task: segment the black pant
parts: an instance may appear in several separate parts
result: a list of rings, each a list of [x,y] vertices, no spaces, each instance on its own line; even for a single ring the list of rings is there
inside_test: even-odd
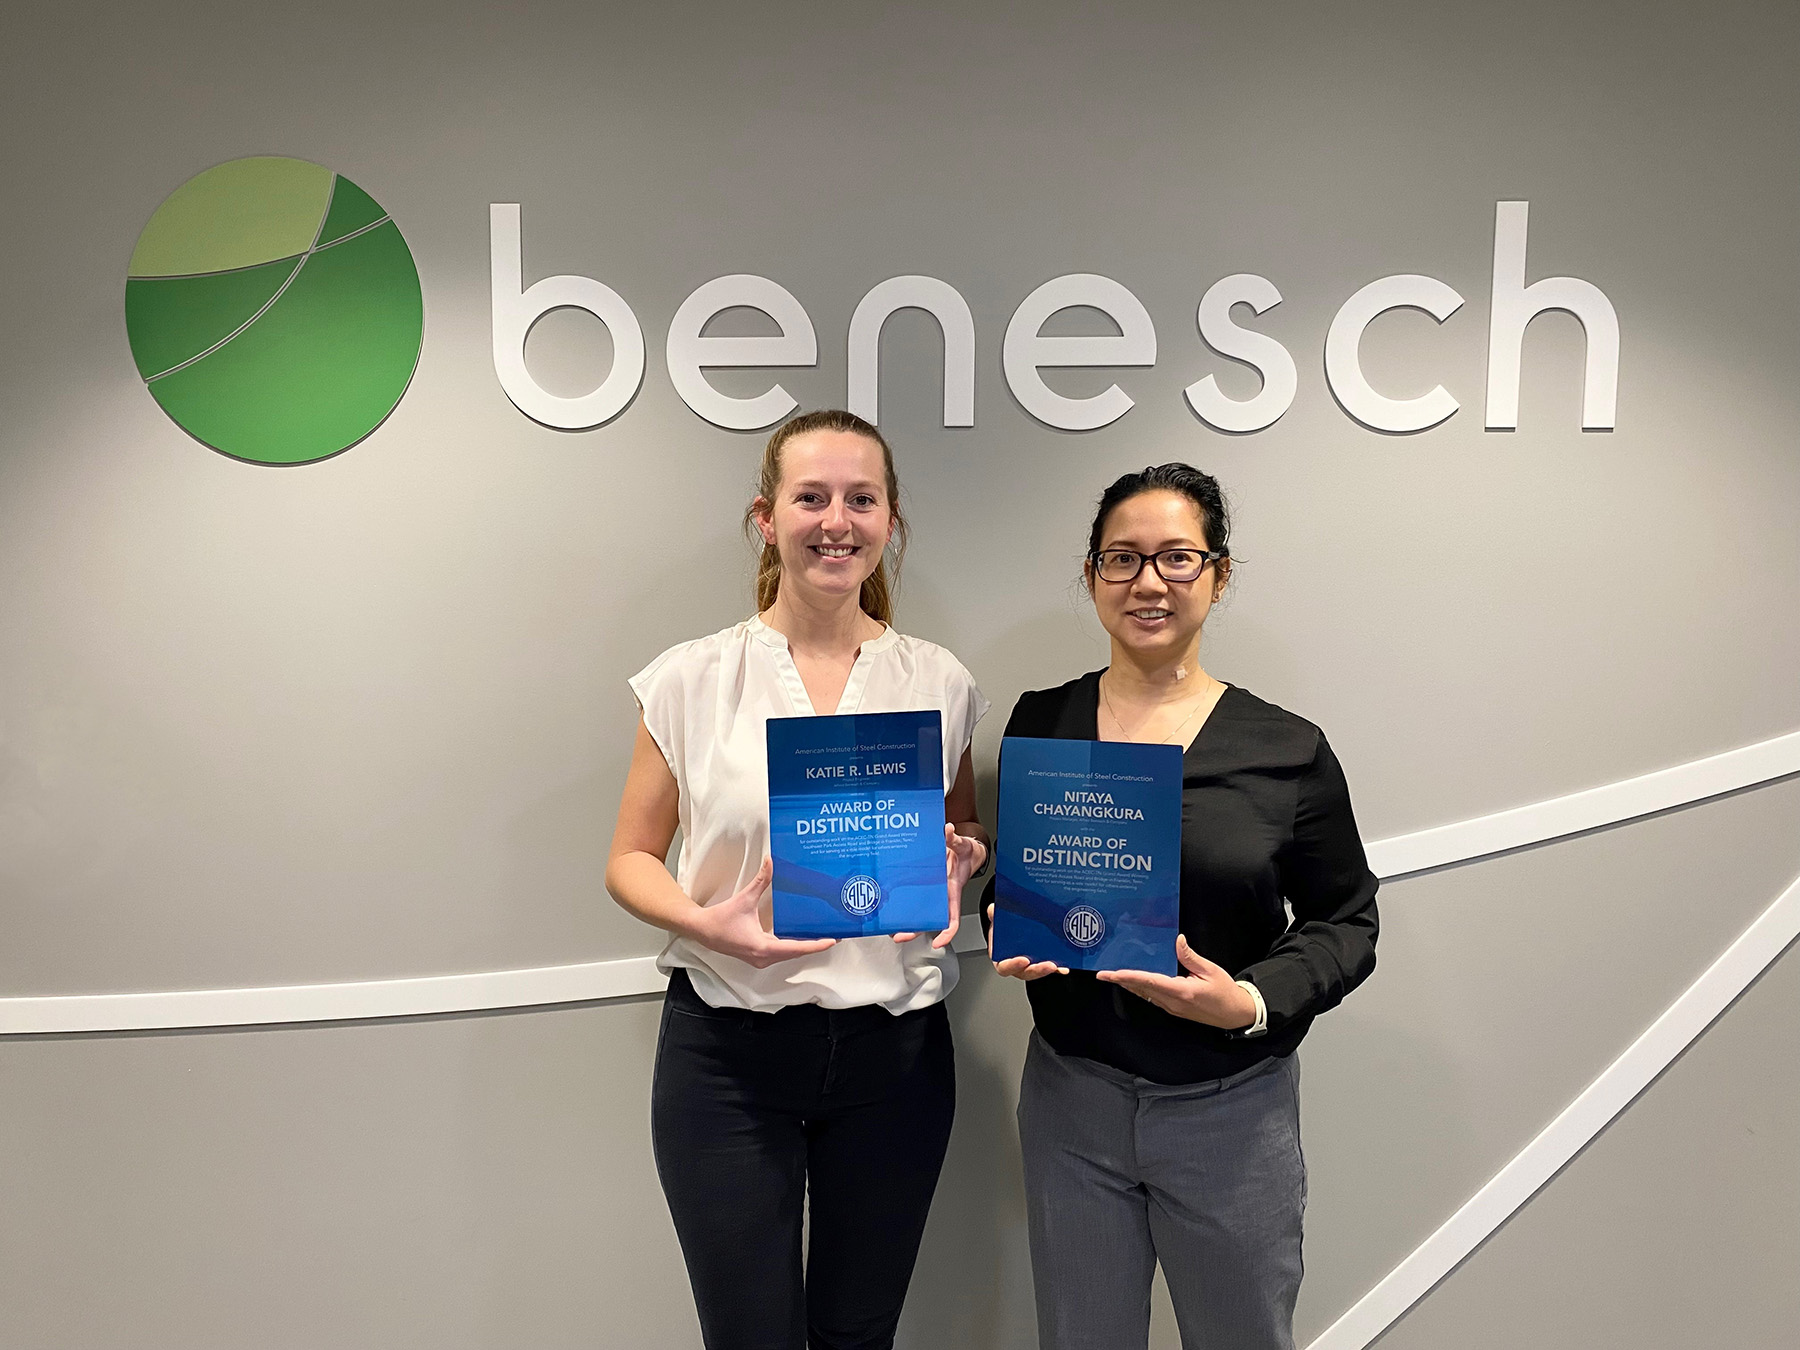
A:
[[[942,1004],[896,1016],[876,1006],[834,1011],[807,1004],[768,1014],[710,1007],[697,996],[683,971],[671,978],[661,1028],[652,1097],[652,1132],[656,1163],[688,1268],[707,1350],[889,1350],[893,1339],[947,1144],[954,1112],[955,1078],[950,1028]],[[802,1211],[810,1195],[809,1243],[802,1275]]]

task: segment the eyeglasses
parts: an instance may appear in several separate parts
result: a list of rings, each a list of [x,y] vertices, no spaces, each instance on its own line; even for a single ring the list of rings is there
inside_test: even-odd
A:
[[[1145,563],[1150,563],[1163,582],[1183,583],[1197,580],[1211,563],[1229,556],[1223,551],[1210,551],[1187,548],[1175,548],[1147,554],[1125,549],[1100,550],[1090,553],[1089,558],[1101,580],[1114,583],[1130,582],[1138,576]]]

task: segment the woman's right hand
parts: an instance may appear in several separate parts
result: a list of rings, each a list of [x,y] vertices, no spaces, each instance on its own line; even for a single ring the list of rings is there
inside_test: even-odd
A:
[[[1032,963],[1028,957],[1019,956],[992,963],[997,974],[1027,981],[1034,980],[1050,974],[1069,974],[1068,969],[1050,961]],[[986,911],[988,922],[988,954],[993,960],[993,938],[992,933],[994,906],[989,904]]]
[[[761,905],[771,885],[772,860],[766,857],[758,871],[748,884],[723,901],[699,907],[685,926],[684,934],[707,948],[761,969],[786,960],[823,951],[835,945],[835,939],[795,940],[778,938],[762,924]]]

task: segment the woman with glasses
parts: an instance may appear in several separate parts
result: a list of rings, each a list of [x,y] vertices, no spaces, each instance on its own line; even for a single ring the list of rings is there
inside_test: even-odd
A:
[[[873,425],[844,411],[795,416],[771,436],[745,526],[761,544],[755,615],[721,632],[668,649],[629,682],[642,712],[605,878],[612,896],[632,914],[671,933],[657,964],[669,977],[652,1091],[653,1153],[687,1266],[707,1350],[891,1347],[951,1128],[955,1083],[950,1031],[942,1003],[959,973],[951,949],[964,883],[987,859],[987,837],[977,817],[969,744],[988,703],[950,652],[891,628],[891,580],[907,538],[891,451]],[[942,932],[842,940],[782,940],[770,932],[766,720],[778,717],[921,710],[941,712],[948,907]],[[677,827],[684,839],[676,876],[665,865]],[[802,1255],[802,1209],[810,1230]]]
[[[1209,675],[1199,662],[1202,626],[1230,580],[1229,515],[1216,479],[1174,462],[1121,477],[1102,494],[1090,534],[1084,579],[1111,646],[1110,665],[1056,688],[1021,695],[1006,735],[1132,741],[1183,746],[1179,977],[1132,970],[1091,974],[1012,957],[995,968],[1027,982],[1034,1022],[1018,1107],[1041,1347],[1045,1350],[1130,1350],[1147,1346],[1153,1269],[1161,1262],[1185,1347],[1287,1350],[1300,1278],[1305,1172],[1298,1132],[1298,1045],[1315,1016],[1334,1006],[1374,968],[1377,882],[1365,860],[1343,774],[1324,736],[1313,724]]]

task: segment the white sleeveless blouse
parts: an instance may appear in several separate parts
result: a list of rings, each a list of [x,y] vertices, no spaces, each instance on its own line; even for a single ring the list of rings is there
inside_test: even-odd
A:
[[[783,636],[754,617],[718,633],[669,648],[629,681],[650,734],[668,762],[678,787],[682,845],[675,879],[688,896],[703,906],[727,898],[751,880],[769,851],[765,724],[769,717],[810,716],[814,710]],[[834,1009],[877,1004],[896,1014],[931,1005],[947,996],[957,979],[956,957],[948,950],[933,952],[926,938],[899,945],[883,936],[842,940],[826,951],[760,969],[680,937],[672,938],[658,958],[659,970],[686,969],[698,995],[712,1006],[769,1011],[810,1002]],[[944,648],[888,629],[862,646],[836,711],[840,714],[935,709],[941,712],[944,783],[951,786],[978,721],[990,707],[967,670]]]

